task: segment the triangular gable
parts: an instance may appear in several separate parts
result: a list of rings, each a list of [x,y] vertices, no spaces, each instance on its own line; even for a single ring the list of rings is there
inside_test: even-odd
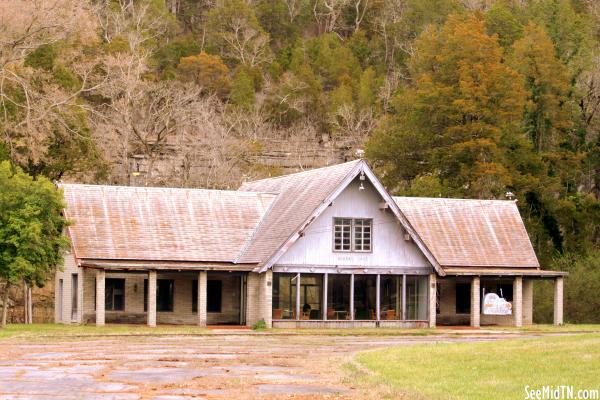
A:
[[[390,209],[398,219],[403,227],[440,276],[446,275],[437,261],[406,218],[389,194],[364,160],[360,160],[339,165],[337,170],[332,167],[314,170],[314,180],[320,177],[329,178],[327,173],[344,173],[343,177],[338,175],[334,186],[328,187],[327,183],[314,182],[321,190],[316,207],[312,207],[307,213],[295,212],[298,210],[286,209],[288,213],[293,212],[301,223],[288,225],[293,227],[287,231],[286,238],[282,241],[278,241],[278,246],[264,259],[259,261],[261,265],[258,272],[263,272],[271,268],[284,253],[300,238],[306,229],[339,195],[359,174],[364,173],[387,204]],[[303,199],[290,199],[289,187],[281,185],[279,197],[269,214],[277,213],[279,209],[285,208],[287,200],[295,201],[302,204]],[[275,180],[266,180],[255,183],[251,182],[242,186],[241,190],[278,191],[276,186],[268,186]],[[270,238],[267,234],[262,233],[254,236],[254,248],[261,248],[260,238]],[[247,258],[252,251],[252,244],[245,254],[238,260],[247,262],[253,258]],[[268,232],[273,222],[265,224],[261,223],[261,230]],[[293,175],[288,175],[286,179],[293,179]],[[295,184],[301,185],[302,181]],[[327,190],[323,191],[326,186]],[[269,218],[268,214],[265,218]]]

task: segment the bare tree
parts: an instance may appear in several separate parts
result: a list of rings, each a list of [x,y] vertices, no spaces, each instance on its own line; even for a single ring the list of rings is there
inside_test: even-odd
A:
[[[96,89],[103,81],[94,74],[95,62],[82,56],[76,46],[69,51],[64,51],[61,55],[75,76],[73,87],[68,89],[56,82],[52,77],[51,71],[35,70],[25,64],[26,57],[43,46],[48,46],[60,41],[72,43],[88,43],[95,40],[95,21],[91,4],[85,1],[71,0],[37,1],[16,0],[11,2],[0,2],[0,124],[4,141],[8,146],[11,157],[14,161],[20,161],[24,158],[35,164],[46,151],[49,142],[48,137],[58,129],[66,136],[78,134],[71,121],[74,111],[90,111],[89,107],[78,101],[80,96]]]

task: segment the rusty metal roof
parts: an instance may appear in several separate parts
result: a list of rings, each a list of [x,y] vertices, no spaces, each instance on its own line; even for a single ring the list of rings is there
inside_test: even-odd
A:
[[[67,206],[65,214],[72,222],[69,231],[77,259],[110,259],[121,260],[233,262],[246,246],[259,222],[277,196],[268,193],[191,189],[181,189],[61,184]]]
[[[273,205],[271,210],[259,226],[253,239],[239,261],[247,263],[260,263],[264,262],[286,243],[293,234],[302,228],[302,224],[306,221],[319,205],[340,186],[346,177],[360,165],[361,159],[349,162],[278,177],[265,179],[246,183],[241,186],[240,190],[248,191],[280,193]]]
[[[515,201],[400,197],[393,197],[396,203],[442,267],[468,267],[539,268],[538,261],[517,207]]]

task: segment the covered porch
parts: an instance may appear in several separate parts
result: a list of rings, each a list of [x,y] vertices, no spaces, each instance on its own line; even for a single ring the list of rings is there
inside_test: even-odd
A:
[[[437,317],[438,325],[462,325],[475,327],[495,325],[520,327],[533,324],[533,308],[534,304],[533,287],[534,282],[538,280],[550,280],[554,282],[554,325],[563,325],[563,290],[565,273],[558,271],[526,270],[482,271],[475,271],[467,269],[449,269],[446,276],[438,279],[437,298]],[[485,296],[491,293],[498,295],[502,302],[507,302],[509,311],[503,313],[490,311],[490,304],[484,304]]]
[[[435,297],[436,275],[428,271],[408,271],[404,274],[388,270],[363,269],[346,271],[342,270],[319,273],[309,272],[289,272],[276,268],[273,274],[272,315],[273,327],[288,328],[392,327],[402,328],[435,326]]]
[[[228,325],[245,325],[245,305],[247,282],[247,272],[186,271],[163,271],[159,270],[139,271],[121,271],[98,269],[85,269],[84,276],[83,312],[82,323],[94,323],[99,326],[109,323],[122,323],[145,324],[152,326],[159,324],[195,324],[203,327],[211,324]]]

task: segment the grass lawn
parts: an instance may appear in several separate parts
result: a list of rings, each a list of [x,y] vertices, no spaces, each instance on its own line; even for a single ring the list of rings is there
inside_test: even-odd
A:
[[[363,378],[373,384],[383,385],[382,392],[390,393],[390,397],[441,399],[526,399],[525,388],[528,384],[531,389],[537,389],[544,385],[573,385],[575,389],[600,389],[600,334],[589,333],[566,336],[549,336],[540,338],[489,342],[429,344],[401,346],[359,354],[356,360],[361,367],[372,371],[374,375]]]
[[[120,335],[125,335],[166,334],[187,334],[208,333],[209,329],[192,326],[166,326],[150,327],[143,325],[109,325],[102,327],[97,327],[94,325],[74,325],[52,324],[9,324],[3,329],[0,328],[0,340],[15,337],[23,337],[28,338],[54,336],[73,336]]]

